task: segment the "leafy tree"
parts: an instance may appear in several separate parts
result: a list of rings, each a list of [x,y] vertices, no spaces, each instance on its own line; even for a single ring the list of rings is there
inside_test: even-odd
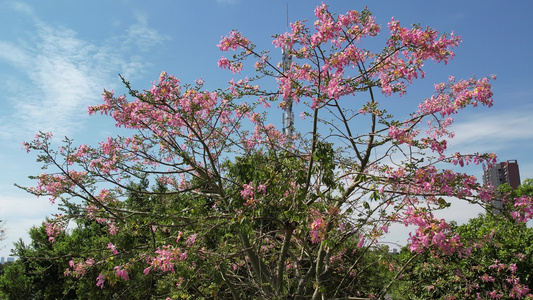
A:
[[[394,19],[388,24],[389,36],[383,50],[373,51],[358,47],[381,31],[368,10],[348,12],[344,15],[331,14],[324,3],[315,10],[316,22],[310,27],[299,21],[291,25],[291,31],[275,37],[274,44],[284,50],[286,60],[278,65],[267,51],[261,52],[241,33],[233,31],[217,45],[223,51],[240,51],[231,58],[222,57],[217,64],[238,74],[254,59],[255,77],[229,81],[229,87],[213,91],[205,90],[203,80],[187,86],[164,71],[150,90],[136,91],[124,79],[130,98],[104,91],[104,103],[90,108],[89,114],[101,113],[113,117],[117,126],[131,130],[133,135],[110,137],[96,146],[85,145],[77,146],[69,138],[56,150],[50,133],[40,133],[34,141],[25,143],[26,150],[38,152],[38,161],[53,171],[33,177],[37,186],[23,188],[37,196],[47,196],[66,210],[65,214],[47,222],[45,229],[51,243],[57,240],[70,220],[94,221],[106,228],[101,241],[85,245],[92,250],[71,253],[74,257],[67,273],[75,278],[92,277],[98,288],[132,282],[139,269],[147,276],[162,276],[155,290],[170,298],[278,298],[315,299],[357,297],[382,297],[406,267],[390,268],[390,274],[377,272],[389,264],[391,256],[380,251],[375,242],[394,223],[417,225],[417,229],[410,239],[412,252],[437,251],[449,256],[467,256],[470,250],[447,222],[433,217],[432,210],[448,206],[442,196],[452,196],[485,206],[492,197],[490,189],[479,185],[473,176],[452,171],[448,166],[495,161],[494,154],[446,154],[446,143],[453,135],[449,128],[453,122],[452,115],[467,107],[493,104],[489,78],[454,80],[436,85],[435,95],[422,101],[411,114],[394,116],[386,110],[390,104],[385,98],[394,94],[405,95],[412,80],[424,76],[423,66],[426,61],[449,62],[460,39],[452,34],[439,35],[434,29],[415,26],[407,29]],[[276,101],[282,109],[297,105],[312,122],[309,132],[297,131],[289,136],[267,123],[268,107]],[[258,85],[274,77],[278,84],[276,90],[263,89]],[[146,181],[158,182],[155,188],[147,188]],[[374,278],[383,279],[382,283],[370,282]]]
[[[0,278],[0,295],[4,299],[32,299],[31,279],[25,274],[24,266],[17,262],[6,262],[2,267],[2,275]]]
[[[130,268],[128,274],[128,282],[118,280],[114,266],[118,261],[126,262],[133,257],[126,252],[119,256],[108,255],[107,251],[116,252],[116,245],[124,249],[144,244],[136,240],[147,240],[151,238],[150,234],[143,235],[136,232],[119,236],[115,238],[107,236],[107,226],[96,221],[83,218],[76,218],[77,225],[71,230],[58,232],[54,237],[49,237],[50,224],[48,220],[39,227],[32,227],[29,232],[31,240],[30,244],[26,244],[21,240],[15,244],[14,254],[20,259],[7,265],[3,275],[0,279],[0,290],[7,299],[70,299],[91,298],[120,299],[124,298],[135,299],[149,299],[161,296],[159,290],[163,289],[164,295],[169,293],[163,288],[166,274],[144,276],[143,269]],[[135,190],[147,189],[147,181],[142,181],[139,185],[129,187],[132,192],[126,201],[133,208],[137,208],[141,198]],[[95,285],[95,278],[101,274],[106,274],[106,290]],[[80,206],[71,204],[62,208],[73,216],[80,213]],[[92,255],[95,251],[104,252],[98,261],[93,260]],[[73,271],[74,276],[65,276]],[[78,263],[83,260],[85,264]],[[109,270],[115,271],[109,274]]]
[[[397,299],[502,299],[533,298],[533,278],[530,271],[533,267],[533,229],[526,227],[526,223],[520,222],[523,218],[508,214],[491,214],[489,210],[487,215],[481,215],[460,226],[453,226],[453,230],[459,234],[471,250],[467,258],[459,255],[444,255],[435,251],[431,251],[420,254],[414,254],[404,251],[404,260],[410,259],[414,261],[403,276],[404,282],[398,285]],[[526,180],[523,184],[513,191],[509,188],[504,187],[499,190],[506,195],[506,202],[513,203],[513,199],[520,199],[524,196],[531,196],[531,180]]]

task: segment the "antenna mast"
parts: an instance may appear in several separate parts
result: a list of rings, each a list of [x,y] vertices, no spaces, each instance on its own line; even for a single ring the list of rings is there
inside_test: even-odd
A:
[[[293,133],[294,118],[294,114],[292,110],[292,100],[289,95],[289,97],[285,99],[284,98],[285,104],[282,115],[283,129],[283,133],[290,139],[292,139]],[[282,67],[284,75],[291,69],[292,58],[289,54],[289,48],[290,47],[286,46],[282,48]],[[288,4],[287,2],[286,17],[287,22],[286,26],[288,32],[289,23],[288,16]]]

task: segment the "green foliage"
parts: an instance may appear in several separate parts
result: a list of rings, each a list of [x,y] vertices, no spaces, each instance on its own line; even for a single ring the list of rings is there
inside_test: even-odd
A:
[[[74,258],[90,257],[96,251],[104,251],[109,240],[105,232],[105,227],[95,222],[80,224],[69,233],[61,233],[53,244],[48,240],[45,225],[31,228],[30,233],[31,243],[27,246],[22,240],[15,244],[14,254],[20,258],[14,262],[6,264],[4,273],[0,278],[0,290],[7,299],[124,299],[150,299],[151,295],[157,295],[156,288],[153,282],[154,276],[144,276],[141,269],[132,269],[130,275],[132,282],[126,283],[114,279],[111,273],[107,288],[101,289],[95,285],[95,278],[101,272],[112,270],[112,257],[108,257],[87,270],[82,276],[77,277],[65,276],[65,269],[72,268],[68,262]],[[131,245],[126,240],[128,236],[122,238],[121,242]]]
[[[521,287],[533,290],[533,277],[530,271],[533,267],[533,229],[527,228],[525,224],[518,224],[501,216],[489,215],[480,215],[470,220],[467,224],[456,226],[452,229],[459,234],[463,241],[469,241],[467,245],[472,247],[471,254],[467,257],[456,255],[443,255],[435,251],[418,254],[402,251],[403,260],[412,259],[413,262],[403,275],[401,283],[396,286],[394,299],[493,299],[491,295],[501,295],[501,299],[513,299],[513,285],[510,280],[518,280]]]
[[[27,275],[24,265],[18,262],[9,262],[2,266],[3,270],[3,274],[0,278],[0,294],[2,297],[2,299],[31,299],[34,297],[34,293],[32,283],[31,274]]]

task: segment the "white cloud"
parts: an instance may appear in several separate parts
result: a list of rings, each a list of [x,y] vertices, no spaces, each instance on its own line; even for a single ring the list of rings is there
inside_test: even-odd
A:
[[[46,198],[37,198],[23,192],[10,194],[1,193],[0,197],[1,204],[0,213],[0,220],[2,220],[2,225],[6,235],[6,239],[0,242],[0,255],[5,257],[10,255],[10,250],[15,242],[22,238],[25,242],[29,242],[28,230],[33,226],[39,226],[44,220],[46,216],[57,212],[57,208],[49,203]]]
[[[170,38],[160,34],[155,30],[149,27],[146,15],[139,12],[134,14],[134,15],[137,22],[131,25],[128,29],[128,33],[125,45],[133,45],[143,52],[147,52],[155,46],[159,46]]]
[[[37,29],[37,36],[31,45],[27,47],[4,43],[1,47],[10,51],[2,57],[11,63],[23,75],[11,83],[14,92],[6,98],[10,99],[10,106],[15,109],[10,124],[2,124],[3,130],[18,135],[24,132],[53,131],[61,135],[67,135],[78,126],[86,113],[86,108],[91,99],[98,97],[99,91],[105,83],[106,70],[97,67],[101,62],[92,59],[93,55],[99,52],[98,48],[77,38],[75,32],[62,28],[52,28],[44,24],[38,24]],[[14,52],[19,55],[10,54]]]
[[[464,153],[471,152],[496,152],[499,150],[512,148],[521,143],[526,142],[530,142],[533,138],[533,120],[530,116],[530,110],[526,109],[519,111],[501,111],[497,113],[478,115],[471,115],[469,119],[464,121],[459,121],[453,125],[452,129],[456,134],[449,144],[451,148]]]
[[[27,67],[23,65],[25,65],[30,59],[27,54],[25,50],[12,44],[6,42],[0,41],[0,59],[12,64],[14,66]]]
[[[12,187],[10,181],[22,182],[18,175],[35,173],[29,161],[35,158],[20,151],[19,143],[23,140],[27,140],[38,131],[53,131],[58,140],[65,135],[72,136],[82,127],[87,116],[87,106],[99,103],[104,88],[113,89],[118,83],[117,73],[124,75],[130,80],[140,78],[149,66],[150,54],[145,51],[161,46],[168,39],[149,27],[146,18],[138,17],[122,35],[111,36],[99,41],[89,41],[72,29],[43,22],[37,18],[38,12],[32,12],[32,8],[24,4],[12,3],[8,7],[29,26],[21,29],[25,32],[10,40],[0,35],[0,67],[4,71],[0,75],[0,105],[0,144],[4,145],[0,158],[6,172],[0,187],[0,220],[4,220],[8,236],[7,240],[0,242],[0,256],[7,256],[14,241],[21,237],[28,239],[27,230],[33,225],[40,225],[45,216],[56,212],[55,206],[49,205],[47,198],[36,198]]]
[[[67,28],[47,24],[34,17],[29,6],[13,4],[13,9],[28,14],[35,25],[35,35],[31,38],[21,37],[17,43],[0,41],[0,62],[5,61],[15,69],[15,74],[4,81],[9,92],[3,95],[9,101],[0,116],[0,130],[2,138],[30,136],[39,131],[52,131],[57,136],[71,135],[82,125],[87,115],[87,106],[99,102],[103,88],[112,88],[117,80],[117,72],[131,79],[138,77],[148,65],[146,57],[138,55],[162,44],[168,39],[149,27],[146,18],[139,15],[124,35],[112,37],[99,43],[93,43],[80,38],[76,32]]]
[[[24,13],[28,15],[33,15],[34,13],[33,9],[28,5],[24,3],[16,1],[17,2],[7,2],[7,5],[12,9],[19,12]]]

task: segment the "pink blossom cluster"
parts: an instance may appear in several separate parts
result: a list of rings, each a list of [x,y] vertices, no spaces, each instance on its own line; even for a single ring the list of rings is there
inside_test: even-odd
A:
[[[217,118],[221,125],[229,123],[230,112],[217,110],[219,103],[218,94],[213,92],[199,90],[204,83],[200,82],[195,88],[183,89],[178,79],[162,71],[158,82],[151,87],[147,94],[139,94],[136,100],[129,102],[122,96],[114,97],[113,92],[105,91],[103,104],[88,108],[91,115],[99,111],[104,114],[111,114],[117,122],[117,126],[139,129],[148,129],[163,137],[176,134],[188,136],[191,132],[182,131],[186,128],[203,126],[214,117],[214,113],[218,112]]]
[[[195,233],[191,235],[186,239],[186,245],[188,248],[194,245],[196,241],[197,235],[197,233]]]
[[[438,169],[434,166],[425,167],[413,170],[408,170],[401,167],[393,168],[388,166],[384,171],[384,175],[390,183],[389,189],[415,195],[425,196],[428,200],[435,199],[434,196],[452,196],[461,198],[472,197],[476,196],[476,191],[481,190],[475,176],[454,172],[448,169],[442,170]],[[486,198],[491,196],[490,190],[483,190],[483,197]]]
[[[443,61],[447,63],[449,59],[453,58],[454,54],[450,49],[458,46],[461,41],[460,37],[456,36],[452,33],[448,35],[441,35],[439,38],[437,30],[429,28],[424,29],[417,27],[410,29],[400,26],[400,22],[392,18],[388,25],[391,37],[388,42],[389,47],[399,45],[408,49],[409,55],[404,55],[412,61],[415,62],[430,59],[434,60],[437,62]]]
[[[116,276],[123,279],[124,281],[128,281],[129,279],[129,277],[127,269],[126,270],[125,266],[115,266],[114,268]]]
[[[456,113],[467,106],[471,106],[476,107],[480,104],[489,107],[491,107],[493,103],[491,85],[488,76],[477,80],[473,78],[465,80],[456,81],[455,77],[450,77],[447,83],[443,83],[435,85],[435,91],[438,96],[433,96],[420,104],[418,114],[432,114],[437,113],[444,117],[449,116]],[[495,79],[494,75],[491,79]]]
[[[451,49],[459,45],[460,38],[453,35],[443,35],[439,38],[437,31],[429,28],[423,29],[416,27],[410,29],[400,26],[399,22],[393,19],[387,24],[390,31],[390,37],[387,43],[389,47],[389,52],[383,55],[379,66],[376,70],[376,74],[380,81],[382,88],[382,92],[386,95],[390,95],[394,92],[399,92],[402,96],[406,91],[406,87],[415,79],[419,77],[425,77],[425,73],[422,69],[425,60],[433,60],[437,62],[444,61],[446,64],[454,55]]]
[[[379,32],[379,26],[375,24],[374,19],[370,14],[351,11],[345,15],[333,16],[327,11],[327,5],[323,4],[314,11],[318,19],[314,26],[316,32],[309,36],[307,34],[308,30],[302,22],[291,24],[291,32],[277,36],[273,42],[277,47],[283,48],[287,55],[307,58],[312,56],[313,50],[330,41],[334,45],[345,49],[340,52],[333,53],[324,60],[324,64],[320,70],[313,70],[309,64],[300,65],[293,63],[290,70],[278,78],[280,95],[285,99],[291,98],[295,103],[303,96],[313,98],[313,108],[319,105],[325,100],[313,96],[313,88],[297,83],[301,81],[309,81],[313,86],[317,87],[332,98],[337,99],[341,96],[353,93],[354,89],[352,84],[348,84],[352,79],[346,80],[342,78],[344,68],[358,63],[366,59],[366,53],[352,44],[366,36],[376,36]],[[235,49],[239,46],[250,52],[248,40],[241,41],[243,37],[232,31],[228,37],[224,37],[219,45],[233,45],[233,48],[221,47],[221,50]],[[219,62],[219,66],[235,71],[240,71],[242,65],[237,61],[230,61],[223,57]],[[259,54],[255,56],[260,59],[255,65],[264,66],[267,61],[264,55]],[[322,72],[325,76],[318,78]],[[345,42],[345,47],[339,46]]]
[[[453,138],[454,133],[448,129],[453,124],[453,119],[449,116],[468,106],[476,106],[480,104],[490,107],[493,101],[492,96],[491,86],[488,78],[463,80],[456,82],[452,76],[447,84],[442,83],[435,86],[435,90],[439,95],[433,96],[419,105],[419,110],[414,114],[413,118],[408,119],[400,126],[394,125],[389,127],[389,136],[401,144],[406,143],[411,145],[417,140],[417,136],[421,133],[420,129],[416,129],[415,125],[422,120],[425,116],[429,116],[428,127],[425,133],[425,137],[421,138],[420,140],[424,146],[439,154],[442,160],[444,151],[447,149],[447,142],[444,138]],[[472,156],[473,162],[477,163],[481,162],[481,157]],[[465,156],[462,160],[457,160],[458,164],[465,160]],[[436,114],[440,115],[441,119],[437,118]]]
[[[451,161],[454,165],[458,165],[462,167],[466,165],[473,164],[478,165],[483,164],[484,166],[489,168],[496,164],[497,158],[494,153],[480,154],[470,154],[464,155],[457,152],[451,157]]]
[[[38,176],[38,183],[36,187],[30,187],[29,191],[37,196],[48,195],[51,203],[54,203],[56,199],[62,195],[62,194],[71,190],[75,187],[83,182],[86,177],[87,173],[85,172],[78,172],[73,170],[69,170],[66,175],[55,175],[43,173]]]
[[[56,221],[54,222],[44,222],[46,233],[48,237],[48,240],[52,243],[54,243],[56,238],[60,233],[64,231],[64,228],[63,224],[59,224],[60,219],[56,219]]]
[[[240,47],[248,51],[250,46],[250,41],[239,32],[235,30],[230,32],[229,36],[222,36],[220,43],[216,46],[222,51],[235,50]],[[239,73],[243,68],[242,62],[238,61],[231,61],[224,57],[221,57],[218,63],[219,68],[229,69],[233,73]]]
[[[50,131],[45,133],[41,132],[38,134],[34,135],[34,140],[31,142],[22,142],[23,149],[28,153],[33,149],[48,148],[48,140],[52,139],[53,135]]]
[[[249,205],[253,207],[257,201],[258,200],[256,197],[256,192],[258,192],[262,195],[265,195],[266,193],[267,186],[261,183],[260,183],[256,186],[254,186],[253,182],[249,182],[251,183],[245,184],[243,185],[243,189],[240,193],[243,198],[245,201],[244,205],[247,206]]]
[[[511,216],[518,222],[525,223],[533,218],[533,197],[529,197],[524,195],[524,196],[519,197],[514,199],[514,206],[515,210],[511,212]]]
[[[250,41],[239,32],[235,30],[234,30],[230,32],[229,36],[223,36],[222,35],[220,43],[216,46],[222,51],[235,50],[239,47],[246,48],[250,45]]]
[[[520,299],[524,299],[525,296],[529,300],[533,295],[529,293],[530,291],[529,287],[525,284],[521,283],[521,279],[515,274],[519,267],[514,263],[503,263],[497,260],[493,264],[489,266],[487,271],[484,274],[480,276],[480,280],[484,283],[493,285],[495,289],[484,293],[492,299],[501,299],[506,295],[511,298]],[[480,289],[479,284],[472,287],[475,289]]]
[[[92,258],[89,258],[85,260],[86,261],[81,260],[77,262],[73,260],[69,260],[69,265],[70,267],[65,270],[64,275],[67,276],[73,276],[77,278],[80,277],[84,276],[86,271],[94,265],[95,265],[96,261]]]
[[[117,200],[111,191],[105,188],[102,188],[98,195],[96,197],[99,202],[104,204],[116,202]]]
[[[118,253],[117,249],[115,245],[113,243],[109,242],[107,246],[108,249],[110,249],[113,255],[117,255]]]
[[[243,66],[242,62],[232,62],[226,58],[225,57],[221,57],[218,62],[218,66],[221,68],[225,69],[229,69],[233,74],[242,72]]]
[[[325,217],[320,211],[315,209],[311,209],[310,213],[310,217],[312,221],[310,225],[310,228],[309,235],[312,243],[318,243],[322,241],[325,237],[326,233],[326,225]]]
[[[158,248],[155,252],[157,256],[149,258],[148,263],[150,266],[144,269],[144,274],[146,275],[152,270],[156,270],[158,269],[165,272],[170,272],[174,273],[174,264],[187,258],[187,251],[181,251],[181,249],[170,245],[166,245]]]
[[[405,225],[413,225],[417,226],[414,234],[410,233],[409,239],[410,243],[409,248],[411,252],[422,253],[428,249],[433,247],[440,250],[444,254],[449,255],[456,252],[461,256],[469,256],[472,249],[471,247],[464,247],[459,236],[451,231],[448,223],[442,219],[438,220],[434,218],[432,214],[420,209],[416,209],[409,207],[404,213],[403,221]]]
[[[310,43],[311,47],[315,47],[328,41],[338,47],[348,39],[359,40],[367,35],[374,36],[380,32],[380,27],[375,22],[374,17],[361,14],[353,10],[348,12],[344,15],[338,15],[336,21],[328,10],[328,6],[323,3],[315,9],[315,15],[317,19],[314,24],[316,31],[310,38]]]

